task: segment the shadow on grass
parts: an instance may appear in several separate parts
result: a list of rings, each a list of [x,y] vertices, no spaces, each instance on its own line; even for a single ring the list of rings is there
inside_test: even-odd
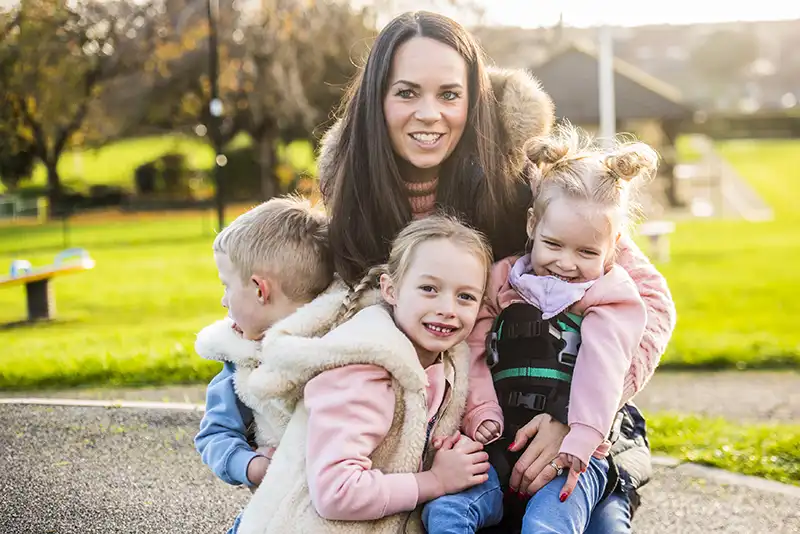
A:
[[[74,319],[61,319],[55,318],[53,319],[41,319],[32,321],[27,319],[3,323],[0,323],[0,331],[11,331],[9,330],[21,331],[37,329],[53,326],[61,326],[81,323],[81,321]]]
[[[166,245],[193,243],[207,241],[215,236],[212,232],[204,235],[157,237],[145,239],[136,239],[124,241],[81,242],[80,246],[90,251],[103,250],[109,250],[133,247],[144,247]],[[15,249],[10,249],[0,252],[0,256],[18,256],[22,254],[57,253],[72,245],[57,244]]]
[[[789,352],[771,355],[766,355],[750,361],[738,361],[728,356],[720,355],[697,362],[685,360],[671,360],[663,361],[658,365],[658,370],[702,372],[707,371],[736,370],[791,370],[796,371],[800,369],[800,355]]]

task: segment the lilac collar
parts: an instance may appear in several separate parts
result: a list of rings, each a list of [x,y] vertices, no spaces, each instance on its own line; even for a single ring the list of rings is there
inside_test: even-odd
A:
[[[530,256],[526,254],[516,261],[508,277],[509,283],[520,295],[525,301],[539,308],[542,312],[542,316],[545,320],[555,316],[568,308],[573,304],[583,298],[586,291],[594,284],[596,280],[579,283],[571,283],[552,276],[539,276],[531,272]]]

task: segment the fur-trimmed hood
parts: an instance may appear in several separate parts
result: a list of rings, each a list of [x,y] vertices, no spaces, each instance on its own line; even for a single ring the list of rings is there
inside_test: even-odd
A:
[[[228,317],[215,322],[204,328],[197,334],[195,342],[195,350],[203,359],[234,363],[237,367],[253,368],[258,365],[260,356],[260,342],[247,340],[233,330],[234,321]]]
[[[522,173],[524,166],[524,155],[522,150],[525,142],[532,137],[548,134],[555,119],[553,101],[542,88],[540,82],[523,69],[502,69],[490,67],[488,72],[496,100],[497,112],[503,128],[504,151],[507,155],[511,174],[518,175]],[[340,140],[342,123],[340,118],[323,136],[317,162],[320,185],[327,181],[333,171],[333,159]]]

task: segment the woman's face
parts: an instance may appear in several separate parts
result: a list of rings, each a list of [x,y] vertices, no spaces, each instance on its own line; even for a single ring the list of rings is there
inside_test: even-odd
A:
[[[468,79],[466,62],[456,50],[438,41],[422,37],[415,37],[398,47],[393,58],[388,91],[384,98],[384,112],[393,150],[399,157],[410,165],[410,171],[403,176],[409,180],[423,180],[436,177],[441,164],[455,149],[463,134],[468,112]]]

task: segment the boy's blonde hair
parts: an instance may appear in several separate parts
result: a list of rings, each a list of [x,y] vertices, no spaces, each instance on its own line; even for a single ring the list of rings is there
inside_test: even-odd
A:
[[[527,157],[532,164],[531,185],[533,196],[533,215],[537,224],[541,220],[549,203],[560,195],[594,204],[608,214],[612,232],[620,231],[633,222],[639,214],[639,207],[631,197],[631,183],[635,178],[638,185],[655,176],[658,164],[658,154],[646,143],[627,141],[622,137],[613,138],[609,146],[603,146],[582,130],[567,123],[556,128],[552,134],[531,139],[526,145]]]
[[[271,199],[253,208],[235,219],[216,236],[213,245],[214,252],[227,255],[244,280],[248,280],[253,274],[268,275],[276,279],[285,295],[291,300],[298,302],[312,299],[327,288],[333,279],[333,261],[328,239],[326,213],[302,197],[295,195],[290,195]]]
[[[466,250],[480,260],[485,268],[484,289],[493,260],[491,247],[483,234],[467,226],[454,217],[443,213],[412,221],[393,240],[387,263],[373,267],[352,289],[344,300],[340,316],[340,322],[344,322],[353,316],[357,310],[359,300],[366,290],[379,288],[381,274],[388,274],[398,287],[401,283],[413,260],[415,251],[420,244],[433,239],[445,239]]]

